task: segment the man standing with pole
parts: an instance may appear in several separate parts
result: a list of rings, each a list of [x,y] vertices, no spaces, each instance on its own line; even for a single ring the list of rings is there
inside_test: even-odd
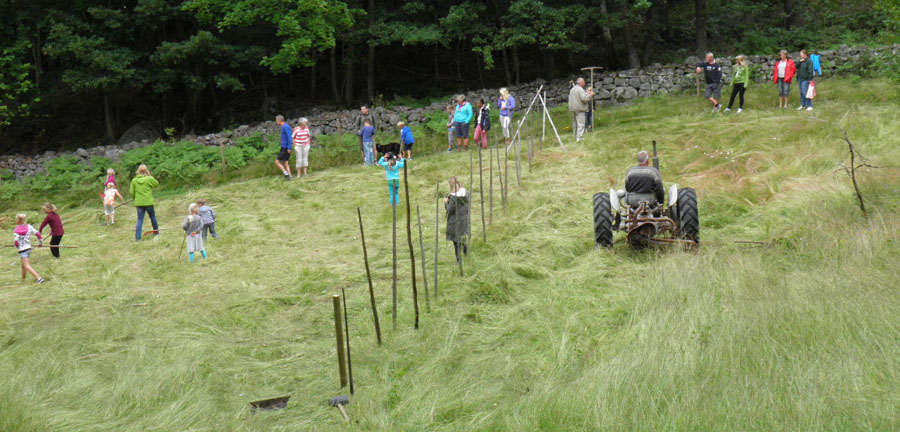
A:
[[[585,125],[585,114],[587,111],[587,103],[593,95],[592,90],[585,90],[585,82],[584,78],[578,78],[575,84],[570,91],[569,96],[568,105],[569,111],[573,112],[573,130],[575,134],[576,142],[580,141],[583,137]]]

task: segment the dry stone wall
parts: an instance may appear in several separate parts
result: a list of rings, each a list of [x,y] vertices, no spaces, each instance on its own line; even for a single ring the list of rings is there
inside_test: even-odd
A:
[[[639,98],[694,89],[697,82],[695,67],[702,60],[696,57],[688,57],[680,64],[667,65],[655,64],[643,69],[632,69],[594,73],[595,98],[600,105],[614,105],[628,103]],[[43,163],[64,155],[74,156],[87,163],[91,157],[102,156],[116,161],[125,151],[152,144],[153,140],[148,137],[149,129],[145,123],[139,123],[125,133],[119,145],[102,146],[61,153],[49,151],[39,155],[0,155],[0,170],[9,170],[19,179],[44,172]],[[291,125],[296,126],[300,117],[309,118],[312,137],[336,133],[340,124],[344,133],[356,133],[358,110],[330,110],[326,108],[294,109],[286,114]],[[550,107],[566,104],[575,75],[566,78],[547,81],[539,79],[533,82],[508,87],[518,103],[517,111],[522,112],[534,97],[535,92],[542,84]],[[425,107],[415,108],[400,106],[389,109],[382,107],[373,108],[379,120],[377,127],[380,132],[396,133],[396,123],[402,120],[412,126],[424,124],[429,113],[443,110],[450,101],[437,102]],[[845,46],[833,51],[821,51],[825,76],[831,76],[842,65],[855,62],[861,58],[900,55],[900,44],[874,48]],[[181,138],[203,145],[230,145],[238,138],[255,134],[270,135],[278,134],[278,128],[273,120],[251,125],[242,125],[234,130],[198,136],[190,135]],[[769,80],[776,60],[774,56],[748,56],[748,62],[764,72],[754,75],[756,82]],[[471,103],[482,97],[495,108],[499,88],[470,91],[465,95]],[[731,58],[721,58],[726,85],[731,77],[732,67]],[[791,58],[798,59],[800,53],[791,53]],[[130,137],[141,138],[129,141]]]

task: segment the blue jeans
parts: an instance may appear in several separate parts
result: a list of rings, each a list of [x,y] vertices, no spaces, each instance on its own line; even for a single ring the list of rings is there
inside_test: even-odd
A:
[[[140,241],[142,232],[142,228],[145,212],[149,214],[152,226],[154,230],[158,230],[158,225],[157,220],[155,216],[154,206],[140,206],[136,207],[137,211],[137,219],[135,239]]]
[[[220,239],[216,232],[215,227],[215,222],[210,223],[202,225],[201,233],[204,243],[207,240],[208,232],[211,233],[214,239]]]
[[[374,144],[371,142],[364,142],[363,145],[364,157],[364,161],[365,165],[371,166],[375,164],[374,155]]]
[[[399,204],[399,180],[393,179],[395,180],[388,180],[389,197],[391,205],[395,205]]]
[[[800,92],[801,100],[801,107],[808,107],[812,108],[813,104],[811,99],[806,98],[806,96],[809,86],[810,81],[798,80]]]

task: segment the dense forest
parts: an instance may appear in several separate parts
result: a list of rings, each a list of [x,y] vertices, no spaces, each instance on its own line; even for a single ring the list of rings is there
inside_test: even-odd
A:
[[[748,54],[771,53],[779,49],[826,48],[841,44],[894,42],[898,21],[897,0],[487,0],[483,1],[361,0],[330,1],[322,0],[5,0],[0,7],[0,153],[26,152],[113,141],[129,126],[142,119],[168,134],[202,133],[269,117],[282,110],[321,104],[348,106],[362,102],[381,103],[401,97],[429,98],[468,88],[481,88],[571,73],[581,67],[631,68],[658,62],[674,61],[709,50]]]

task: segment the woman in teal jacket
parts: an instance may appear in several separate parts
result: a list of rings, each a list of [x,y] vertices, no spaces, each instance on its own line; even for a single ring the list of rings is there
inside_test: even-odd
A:
[[[737,112],[741,114],[744,104],[744,94],[750,83],[750,69],[746,62],[745,56],[741,55],[736,57],[731,84],[731,93],[728,106],[725,110],[725,112],[730,111],[735,100],[735,96],[739,94],[740,98],[740,104]]]
[[[153,231],[158,234],[159,229],[154,209],[154,201],[152,193],[152,189],[158,186],[159,182],[152,176],[147,166],[142,164],[138,168],[135,178],[131,181],[130,190],[134,205],[137,211],[137,220],[135,237],[135,241],[140,241],[144,214],[148,212],[153,227]]]
[[[473,110],[471,105],[466,100],[466,96],[461,94],[456,97],[457,103],[453,120],[455,124],[457,139],[457,146],[463,146],[467,151],[469,139],[468,136],[469,123],[473,116]]]

